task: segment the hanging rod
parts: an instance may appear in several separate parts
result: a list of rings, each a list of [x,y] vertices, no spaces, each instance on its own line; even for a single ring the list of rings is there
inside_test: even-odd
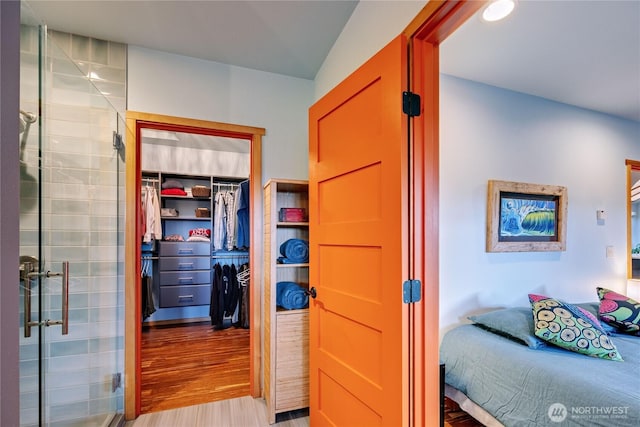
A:
[[[218,183],[214,182],[213,185],[215,187],[232,187],[237,188],[241,184],[237,183]]]
[[[141,180],[147,182],[160,182],[160,180],[158,178],[142,177]]]
[[[247,255],[212,255],[211,258],[214,259],[223,259],[242,258],[247,258],[249,257],[248,253]]]

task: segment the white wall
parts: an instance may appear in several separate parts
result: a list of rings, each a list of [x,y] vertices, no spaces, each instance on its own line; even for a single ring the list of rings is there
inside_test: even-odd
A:
[[[177,55],[129,45],[128,52],[128,110],[213,121],[265,128],[267,132],[263,138],[262,163],[263,185],[270,178],[308,179],[308,143],[307,110],[313,100],[313,81],[301,79]]]
[[[471,313],[494,307],[528,305],[527,293],[542,293],[572,302],[597,301],[595,287],[599,285],[623,292],[626,288],[626,176],[625,159],[640,159],[640,124],[546,100],[456,78],[441,75],[440,204],[440,323],[442,333]],[[485,253],[487,181],[491,179],[566,186],[568,191],[567,248],[565,252]],[[597,224],[596,209],[606,210],[605,224]],[[614,246],[615,258],[606,258],[606,246]]]
[[[398,1],[360,0],[340,36],[334,44],[317,74],[315,80],[315,100],[319,99],[349,75],[402,32],[426,4],[427,2],[423,0]]]

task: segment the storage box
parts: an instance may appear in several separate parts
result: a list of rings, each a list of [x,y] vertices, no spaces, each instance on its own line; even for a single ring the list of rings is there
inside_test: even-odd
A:
[[[195,213],[196,217],[201,218],[207,218],[211,216],[210,214],[210,210],[207,208],[197,208],[196,210],[195,208]]]
[[[281,208],[279,214],[279,222],[306,222],[306,210],[303,208]]]
[[[210,194],[211,190],[209,187],[200,185],[196,185],[192,187],[191,192],[193,197],[210,197]]]

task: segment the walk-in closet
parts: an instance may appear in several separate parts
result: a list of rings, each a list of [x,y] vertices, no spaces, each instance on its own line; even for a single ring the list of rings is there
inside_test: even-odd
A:
[[[218,135],[205,131],[157,124],[140,130],[140,211],[139,236],[141,248],[140,343],[140,413],[146,413],[236,397],[250,395],[250,247],[250,140]]]

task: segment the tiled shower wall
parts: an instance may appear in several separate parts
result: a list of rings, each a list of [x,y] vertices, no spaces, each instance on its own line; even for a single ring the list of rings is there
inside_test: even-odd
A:
[[[42,118],[31,126],[22,159],[21,184],[20,254],[38,256],[44,271],[60,271],[62,261],[70,261],[69,335],[62,335],[60,326],[44,327],[44,385],[47,390],[47,415],[54,425],[100,425],[109,414],[123,411],[123,388],[112,391],[113,373],[123,373],[124,316],[123,237],[124,220],[124,162],[112,143],[112,132],[117,130],[123,136],[126,92],[126,45],[51,31],[43,61],[44,85],[38,89],[38,28],[23,26],[21,38],[21,110],[37,113],[40,90],[42,97]],[[21,328],[20,355],[21,425],[38,425],[37,393],[38,389],[38,328],[33,328],[32,338],[25,338]],[[43,286],[43,304],[50,309],[49,318],[56,319],[61,317],[61,280],[56,277],[34,282],[32,312],[37,320],[38,288]],[[38,134],[42,135],[42,159],[39,159]],[[39,209],[43,212],[39,226]],[[38,192],[40,178],[42,194]]]
[[[82,75],[87,76],[101,93],[111,104],[121,117],[125,117],[126,105],[126,62],[127,58],[126,45],[57,31],[49,30],[49,34],[55,44],[73,63],[81,71]]]

